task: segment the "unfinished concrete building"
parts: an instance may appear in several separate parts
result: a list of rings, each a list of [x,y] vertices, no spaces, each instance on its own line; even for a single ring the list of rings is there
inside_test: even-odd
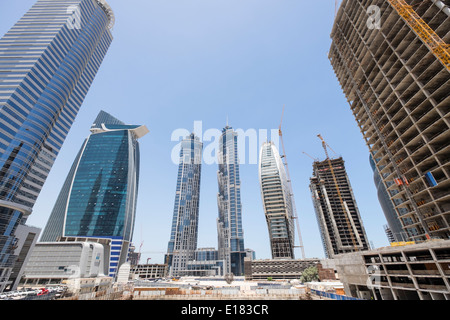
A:
[[[375,250],[338,255],[333,260],[340,279],[344,286],[346,295],[368,300],[450,300],[450,240],[431,240],[418,244],[402,245],[379,248]]]
[[[168,265],[166,264],[138,264],[131,269],[131,274],[133,274],[136,278],[141,279],[159,279],[167,277],[168,273]]]
[[[310,180],[310,188],[317,219],[321,234],[324,250],[327,258],[331,258],[335,255],[348,252],[360,251],[368,249],[368,242],[366,234],[345,167],[343,158],[331,159],[328,158],[324,161],[315,161],[313,164],[313,176]]]
[[[331,35],[333,41],[329,53],[329,58],[386,188],[408,241],[421,241],[431,238],[450,238],[450,208],[450,129],[450,56],[448,43],[450,43],[450,1],[428,0],[344,0],[339,8]]]

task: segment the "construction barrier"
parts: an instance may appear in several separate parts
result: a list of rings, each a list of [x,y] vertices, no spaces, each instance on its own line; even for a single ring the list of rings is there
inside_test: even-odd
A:
[[[343,295],[335,294],[336,293],[325,292],[313,289],[310,289],[312,295],[313,294],[322,297],[328,298],[334,300],[362,300],[360,299]]]

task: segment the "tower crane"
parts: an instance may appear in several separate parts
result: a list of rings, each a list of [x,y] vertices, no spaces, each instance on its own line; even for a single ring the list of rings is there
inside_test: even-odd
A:
[[[355,251],[358,251],[358,249],[352,227],[349,219],[352,218],[347,215],[350,215],[347,205],[343,199],[340,190],[334,170],[332,164],[331,159],[329,156],[327,149],[328,148],[335,153],[333,149],[329,146],[321,135],[322,134],[318,134],[319,139],[322,141],[322,145],[325,152],[326,158],[328,162],[329,167],[335,186],[338,196],[343,212],[347,225],[348,230],[350,234]]]
[[[140,261],[141,255],[141,251],[144,241],[141,241],[139,248],[138,257],[138,264]]]
[[[314,158],[310,155],[307,153],[303,151],[302,153],[309,157],[314,161],[317,161],[319,159]]]
[[[448,71],[450,71],[450,45],[445,42],[417,13],[412,6],[408,5],[405,0],[388,0],[391,6],[393,7],[406,23],[414,32],[429,49]]]
[[[281,119],[279,127],[279,135],[282,147],[283,153],[284,154],[280,157],[284,159],[284,163],[286,170],[287,179],[289,187],[289,194],[291,198],[291,201],[293,209],[293,218],[296,222],[297,231],[298,231],[299,242],[299,246],[301,249],[302,254],[302,258],[305,259],[305,253],[301,234],[296,208],[295,201],[293,193],[292,185],[289,171],[286,154],[283,139],[282,129],[282,125],[284,114],[285,107],[283,104],[283,107]]]

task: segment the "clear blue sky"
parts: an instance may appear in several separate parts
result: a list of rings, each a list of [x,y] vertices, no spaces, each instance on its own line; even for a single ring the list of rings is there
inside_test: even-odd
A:
[[[322,134],[332,148],[345,159],[348,172],[369,239],[377,247],[389,245],[383,227],[386,222],[377,198],[367,147],[331,67],[328,56],[335,7],[333,0],[169,0],[108,0],[116,15],[116,24],[113,31],[114,40],[58,157],[28,221],[30,225],[44,228],[69,169],[98,112],[103,110],[129,124],[145,124],[151,132],[141,140],[141,174],[134,242],[137,247],[143,242],[143,254],[143,262],[161,263],[169,240],[178,167],[171,160],[171,153],[176,143],[171,140],[172,131],[181,128],[192,130],[194,121],[202,121],[204,129],[223,129],[227,118],[233,128],[262,130],[278,129],[282,108],[286,104],[283,133],[306,256],[323,258],[324,254],[309,189],[309,181],[312,171],[312,159],[302,153],[304,151],[316,158],[325,159],[324,152],[317,134]],[[256,251],[257,258],[270,258],[269,238],[261,202],[257,164],[243,164],[241,168],[243,219],[245,246]],[[203,165],[201,187],[199,235],[198,247],[217,247],[217,192],[216,165]],[[2,36],[34,4],[35,0],[0,1],[0,32]],[[301,257],[299,249],[295,256]]]

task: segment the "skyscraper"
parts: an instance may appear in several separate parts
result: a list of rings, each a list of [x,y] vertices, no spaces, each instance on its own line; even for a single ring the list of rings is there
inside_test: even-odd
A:
[[[181,145],[178,172],[176,191],[170,240],[168,246],[168,250],[166,258],[169,265],[169,271],[172,276],[181,276],[186,274],[188,262],[194,260],[197,247],[199,210],[200,188],[202,155],[203,145],[199,138],[192,134],[181,141]]]
[[[313,164],[313,176],[310,180],[310,188],[317,219],[322,239],[324,250],[327,258],[331,258],[335,255],[343,253],[365,250],[369,248],[367,237],[345,167],[343,158],[336,159],[328,159],[324,161],[315,161]],[[331,161],[331,168],[329,160]]]
[[[242,227],[242,211],[240,189],[241,185],[240,181],[238,149],[238,134],[228,125],[222,130],[222,134],[219,140],[218,159],[219,166],[218,175],[218,185],[219,189],[218,196],[218,206],[219,216],[217,220],[218,236],[218,250],[219,260],[225,260],[224,271],[225,274],[233,274],[239,276],[244,273],[244,259],[246,255],[244,244],[244,235]]]
[[[431,238],[450,239],[450,199],[449,195],[450,177],[449,155],[450,141],[450,124],[448,120],[450,109],[450,60],[449,39],[450,9],[447,1],[395,0],[379,0],[357,1],[344,0],[337,14],[331,35],[333,41],[329,53],[329,58],[365,140],[405,235],[409,241],[421,241]]]
[[[90,129],[91,133],[82,146],[74,162],[58,198],[42,236],[41,241],[57,241],[59,237],[100,238],[112,240],[109,265],[109,275],[114,276],[122,263],[126,262],[134,227],[139,177],[139,144],[137,140],[147,134],[148,130],[145,126],[135,125],[126,125],[102,110]]]
[[[0,290],[7,279],[16,258],[13,253],[15,239],[14,232],[21,220],[29,215],[84,99],[106,53],[112,41],[111,29],[114,23],[114,15],[108,4],[103,0],[77,0],[71,1],[39,0],[4,36],[0,41],[0,215]]]
[[[271,250],[273,259],[282,258],[294,259],[294,221],[293,206],[290,187],[283,162],[277,149],[273,142],[265,142],[261,147],[260,151],[259,172],[259,176],[263,205],[269,232]]]
[[[390,199],[389,195],[383,183],[380,175],[371,156],[370,156],[369,160],[371,166],[374,173],[374,182],[377,189],[377,193],[380,204],[386,218],[389,227],[389,231],[394,241],[390,242],[398,242],[406,240],[402,226]]]

